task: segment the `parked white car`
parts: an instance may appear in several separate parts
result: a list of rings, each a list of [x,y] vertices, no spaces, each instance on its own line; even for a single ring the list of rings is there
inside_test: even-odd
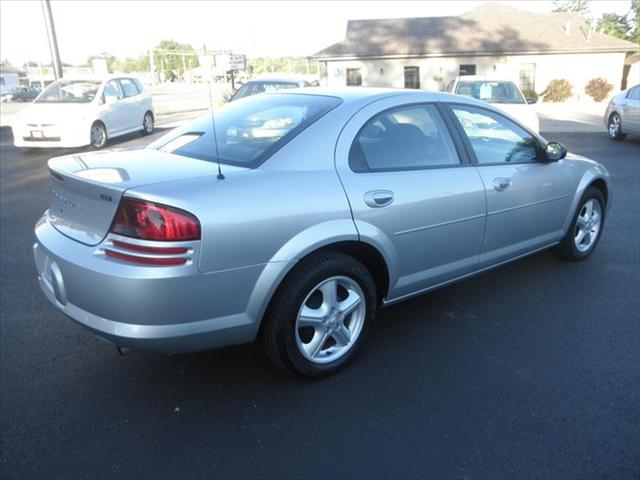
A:
[[[536,99],[526,99],[522,92],[514,82],[509,80],[491,78],[484,76],[459,76],[450,81],[445,90],[448,92],[471,97],[493,104],[497,108],[501,109],[528,127],[536,133],[539,133],[539,119],[530,103],[535,103]]]
[[[152,133],[154,126],[154,111],[151,96],[141,83],[135,78],[123,76],[113,76],[103,80],[89,79],[62,79],[53,83],[40,94],[31,104],[18,114],[12,126],[15,147],[64,147],[69,148],[89,145],[98,149],[104,147],[108,140],[115,137],[137,131],[147,134]]]

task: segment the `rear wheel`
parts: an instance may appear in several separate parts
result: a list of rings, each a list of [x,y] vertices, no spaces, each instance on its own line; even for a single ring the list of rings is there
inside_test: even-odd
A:
[[[152,113],[148,111],[148,112],[145,113],[143,120],[143,125],[142,134],[144,135],[148,135],[152,133],[154,129],[154,118]]]
[[[368,335],[374,318],[377,300],[374,280],[368,270],[354,258],[337,252],[321,252],[301,262],[284,281],[273,300],[261,331],[261,339],[266,354],[275,364],[289,372],[312,378],[324,377],[335,373],[348,364],[358,352]]]
[[[101,149],[106,145],[107,139],[107,132],[105,126],[100,122],[96,122],[91,126],[90,137],[90,144],[93,148],[97,149]]]
[[[608,124],[608,132],[611,139],[616,140],[623,140],[626,135],[622,133],[622,122],[619,114],[614,112],[610,116]]]
[[[593,252],[600,238],[605,219],[604,215],[605,202],[604,197],[601,191],[594,187],[589,187],[584,194],[579,204],[577,211],[574,215],[571,225],[562,241],[558,246],[557,251],[563,259],[573,261],[577,261],[585,259]]]

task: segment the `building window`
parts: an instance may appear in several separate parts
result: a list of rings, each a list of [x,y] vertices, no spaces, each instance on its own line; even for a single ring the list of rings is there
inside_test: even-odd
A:
[[[519,70],[519,87],[523,92],[527,90],[535,91],[535,64],[521,64]]]
[[[475,75],[476,73],[476,65],[474,64],[463,64],[459,66],[459,76],[471,75]]]
[[[419,67],[413,66],[404,66],[404,88],[419,89],[420,87],[420,71]]]
[[[362,77],[360,68],[346,68],[346,82],[347,86],[362,86]]]

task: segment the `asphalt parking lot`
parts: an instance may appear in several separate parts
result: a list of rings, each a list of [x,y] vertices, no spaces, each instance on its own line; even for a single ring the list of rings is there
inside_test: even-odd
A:
[[[0,392],[1,430],[0,471],[2,478],[323,478],[452,478],[637,479],[640,472],[640,139],[612,142],[603,134],[554,134],[547,138],[563,142],[573,152],[599,160],[611,171],[614,185],[614,205],[596,254],[583,263],[568,264],[545,252],[382,311],[369,344],[353,365],[336,377],[317,382],[302,381],[276,370],[253,345],[173,357],[137,352],[121,358],[112,347],[93,338],[50,306],[38,289],[31,251],[33,225],[48,205],[50,189],[45,160],[57,152],[19,152],[12,146],[9,130],[0,130],[1,244]],[[114,146],[129,146],[150,141],[134,134]]]

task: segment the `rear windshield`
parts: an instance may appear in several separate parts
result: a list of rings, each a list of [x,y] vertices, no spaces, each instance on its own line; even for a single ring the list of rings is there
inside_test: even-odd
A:
[[[490,103],[524,104],[526,101],[513,82],[507,81],[460,81],[457,85],[455,93],[471,97]]]
[[[231,102],[216,110],[214,114],[217,148],[220,158],[216,158],[216,147],[213,137],[213,124],[211,114],[207,113],[186,126],[176,129],[149,145],[153,149],[208,161],[219,161],[223,163],[251,168],[256,166],[305,128],[342,102],[338,97],[297,94],[270,94],[253,96],[236,102]]]
[[[297,88],[298,84],[294,82],[278,81],[252,81],[243,85],[233,96],[233,100],[237,100],[241,98],[262,93],[268,93],[280,90],[287,89]]]

